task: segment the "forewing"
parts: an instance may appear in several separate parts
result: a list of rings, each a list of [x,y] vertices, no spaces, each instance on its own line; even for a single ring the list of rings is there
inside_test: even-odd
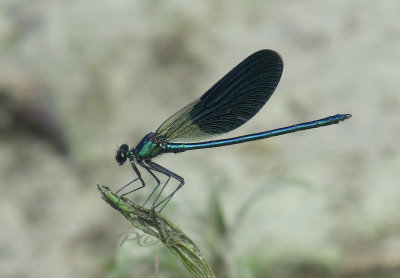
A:
[[[161,137],[170,142],[183,141],[193,141],[212,137],[234,130],[246,122],[256,114],[264,105],[273,93],[280,80],[283,68],[283,63],[278,53],[271,50],[261,50],[251,55],[234,68],[228,73],[197,100],[189,104],[170,117],[160,126],[156,132],[156,137]]]

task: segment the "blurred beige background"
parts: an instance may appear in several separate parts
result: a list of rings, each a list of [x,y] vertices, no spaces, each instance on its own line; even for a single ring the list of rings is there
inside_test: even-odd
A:
[[[274,49],[282,55],[285,63],[284,73],[276,92],[264,108],[249,123],[227,136],[257,132],[341,113],[353,113],[353,118],[341,124],[230,147],[166,155],[157,159],[158,163],[183,176],[186,183],[163,212],[193,238],[206,255],[218,277],[400,277],[400,158],[398,144],[400,137],[400,62],[400,2],[395,0],[377,1],[226,1],[36,1],[2,0],[0,7],[0,277],[192,277],[161,244],[143,248],[133,241],[119,248],[118,237],[132,229],[128,223],[101,199],[95,187],[97,183],[110,185],[114,190],[132,179],[133,173],[129,165],[118,166],[114,159],[116,147],[124,142],[133,147],[147,133],[155,130],[166,118],[189,102],[197,98],[233,67],[253,52],[263,48]],[[152,190],[150,186],[134,197],[142,200]]]

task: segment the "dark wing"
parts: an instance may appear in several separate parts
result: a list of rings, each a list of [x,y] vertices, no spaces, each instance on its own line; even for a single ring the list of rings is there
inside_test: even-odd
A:
[[[283,63],[281,58],[277,52],[270,50],[261,50],[248,57],[228,73],[197,100],[189,104],[170,117],[160,126],[156,132],[156,136],[163,138],[168,142],[185,141],[193,141],[208,138],[231,131],[242,125],[255,115],[264,105],[273,93],[279,82],[283,68]]]

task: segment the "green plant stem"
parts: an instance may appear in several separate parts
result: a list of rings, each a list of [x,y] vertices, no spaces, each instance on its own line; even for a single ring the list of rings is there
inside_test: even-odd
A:
[[[133,226],[154,237],[158,238],[181,262],[195,277],[202,278],[215,278],[214,274],[207,263],[205,258],[192,240],[187,236],[176,226],[166,218],[157,212],[134,204],[129,200],[125,198],[121,198],[111,192],[107,186],[102,186],[96,185],[101,194],[102,198],[115,209],[119,211],[125,218],[133,224]]]

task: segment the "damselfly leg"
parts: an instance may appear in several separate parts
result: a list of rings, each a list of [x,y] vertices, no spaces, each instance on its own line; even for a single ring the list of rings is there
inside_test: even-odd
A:
[[[140,172],[135,165],[133,160],[131,160],[131,165],[133,169],[136,174],[137,178],[133,180],[129,183],[123,186],[123,187],[116,191],[116,195],[128,186],[137,180],[140,180],[141,184],[141,186],[132,190],[128,192],[124,193],[120,196],[121,198],[134,192],[145,187],[145,183],[142,177]]]
[[[155,209],[161,205],[163,205],[162,206],[159,211],[160,213],[166,205],[176,192],[184,185],[184,178],[171,171],[158,164],[151,161],[152,160],[147,160],[146,163],[152,170],[156,171],[165,175],[168,177],[167,181],[165,182],[152,205],[152,209]],[[179,183],[175,190],[171,193],[165,198],[161,201],[157,203],[157,202],[166,186],[170,180],[171,177],[178,181]],[[156,191],[154,189],[151,195]]]
[[[161,183],[160,181],[152,171],[152,169],[151,167],[147,165],[142,162],[141,163],[138,163],[149,172],[152,177],[156,180],[157,184],[148,197],[144,203],[143,206],[145,206],[152,196],[156,190],[157,190]]]
[[[135,179],[131,181],[127,184],[118,189],[115,193],[116,194],[117,194],[123,190],[131,184],[138,180],[139,180],[139,178],[135,178]],[[131,193],[136,190],[136,189],[127,193],[122,194],[121,197],[122,197],[126,195]]]
[[[143,161],[139,162],[140,166],[147,170],[157,183],[155,187],[147,198],[143,205],[144,207],[160,186],[161,184],[160,180],[157,177],[154,172],[160,173],[166,176],[167,179],[162,186],[161,189],[151,207],[153,210],[162,205],[159,211],[160,213],[175,193],[184,185],[184,179],[180,176],[173,172],[156,163],[155,163],[150,160],[145,160],[143,164]],[[136,178],[116,191],[116,195],[123,190],[136,181],[140,179],[141,186],[129,191],[124,193],[120,195],[121,198],[134,192],[146,186],[140,172],[132,160],[131,163],[132,167],[137,177]],[[162,200],[158,202],[161,195],[169,182],[171,178],[176,179],[179,183],[172,193]]]

